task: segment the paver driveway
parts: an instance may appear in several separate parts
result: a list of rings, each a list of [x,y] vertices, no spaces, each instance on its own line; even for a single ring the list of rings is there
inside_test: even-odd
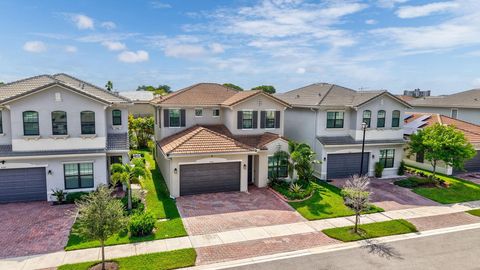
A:
[[[370,188],[372,192],[371,201],[377,206],[382,208],[386,211],[404,209],[423,206],[432,206],[439,205],[439,203],[432,201],[417,194],[413,192],[409,189],[400,187],[393,184],[394,181],[399,180],[394,178],[390,179],[377,179],[373,178],[370,182]],[[331,183],[340,188],[344,186],[346,179],[336,179]]]
[[[249,227],[263,226],[292,223],[303,221],[305,219],[286,203],[275,196],[270,190],[263,188],[249,187],[249,193],[239,192],[232,192],[205,194],[179,197],[177,200],[177,205],[189,235],[198,235],[232,230]]]
[[[74,221],[75,205],[66,205],[52,206],[46,202],[30,202],[28,203],[20,203],[0,204],[0,258],[24,256],[45,253],[62,250],[67,242],[70,229]]]

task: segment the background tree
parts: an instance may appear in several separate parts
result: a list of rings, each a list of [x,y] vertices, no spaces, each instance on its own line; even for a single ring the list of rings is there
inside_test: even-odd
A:
[[[157,87],[156,87],[149,85],[140,85],[142,86],[138,86],[136,90],[139,91],[148,91],[152,92],[156,95],[165,95],[172,92],[171,89],[171,87],[167,85],[160,85]]]
[[[452,126],[443,125],[436,123],[435,125],[427,127],[411,135],[409,144],[408,145],[408,155],[423,153],[424,155],[424,159],[430,162],[433,168],[432,177],[435,181],[436,169],[439,161],[443,161],[447,165],[457,169],[463,169],[466,161],[472,158],[477,154],[474,148],[465,137],[463,133]]]
[[[113,89],[113,85],[112,81],[109,80],[106,84],[105,87],[108,91],[112,91]]]
[[[125,228],[127,224],[127,220],[124,216],[123,211],[123,207],[120,201],[111,196],[112,190],[104,186],[99,186],[97,190],[88,194],[81,200],[77,201],[78,213],[77,222],[80,234],[84,237],[92,240],[96,240],[100,241],[102,257],[102,269],[105,269],[105,253],[104,248],[105,242],[109,237]]]
[[[355,214],[355,221],[354,232],[358,234],[358,226],[360,222],[360,214],[364,211],[368,210],[370,206],[370,192],[368,188],[370,182],[368,176],[361,176],[355,175],[348,179],[343,189],[342,190],[342,194],[344,198],[344,202],[346,206],[350,208]]]
[[[275,90],[274,86],[268,85],[260,85],[262,86],[258,86],[251,89],[252,90],[261,90],[267,93],[272,94],[276,93],[276,88]]]
[[[5,83],[1,81],[0,80],[0,85],[3,85]]]
[[[136,136],[137,146],[139,148],[143,148],[148,147],[148,142],[152,140],[154,133],[154,117],[141,117],[135,118],[130,114],[128,119],[129,125],[128,127],[130,135]]]
[[[314,165],[320,163],[320,161],[316,160],[316,155],[308,144],[302,143],[297,143],[293,141],[289,141],[289,149],[291,162],[293,167],[297,173],[299,180],[311,181],[313,179],[314,169]]]
[[[225,83],[222,85],[239,91],[243,91],[244,89],[241,87],[231,83]]]

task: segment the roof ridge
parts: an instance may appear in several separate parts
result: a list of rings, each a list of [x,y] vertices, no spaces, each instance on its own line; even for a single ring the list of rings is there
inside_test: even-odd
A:
[[[117,95],[112,92],[91,83],[87,82],[83,80],[73,76],[66,73],[57,73],[51,76],[58,81],[68,85],[70,83],[68,83],[56,78],[56,76],[61,75],[66,76],[70,78],[78,81],[82,83],[90,86],[105,93],[118,97],[126,101],[131,102],[131,100],[127,98],[120,95]]]
[[[334,87],[335,86],[336,86],[335,84],[331,84],[330,88],[329,88],[325,94],[326,95],[323,95],[319,102],[317,104],[319,107],[321,104],[324,100],[329,94]]]
[[[14,81],[2,84],[1,86],[0,84],[0,88],[3,87],[18,83],[33,79],[39,78],[42,77],[48,77],[54,80],[57,80],[50,75],[48,74],[40,74],[42,75],[38,75],[21,79]]]
[[[162,102],[167,100],[171,98],[189,90],[196,86],[200,85],[202,83],[197,83],[183,88],[173,92],[169,94],[164,96],[160,96],[159,99],[160,97],[159,103],[160,101]]]

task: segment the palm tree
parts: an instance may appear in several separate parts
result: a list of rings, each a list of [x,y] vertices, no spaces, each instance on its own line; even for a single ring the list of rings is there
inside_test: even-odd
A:
[[[112,91],[113,89],[113,85],[112,81],[109,80],[109,82],[108,80],[105,86],[108,91]]]
[[[112,184],[120,182],[127,186],[127,196],[128,202],[127,206],[128,210],[132,210],[132,200],[131,183],[138,183],[141,177],[144,177],[146,174],[146,170],[144,165],[142,166],[144,160],[138,159],[133,159],[130,164],[111,164],[111,174]]]

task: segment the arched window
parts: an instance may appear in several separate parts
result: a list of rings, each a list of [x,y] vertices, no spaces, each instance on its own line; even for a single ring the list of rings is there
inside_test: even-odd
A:
[[[38,112],[34,111],[26,111],[24,112],[23,113],[23,119],[24,135],[27,136],[36,136],[40,135],[39,132],[39,117]]]
[[[385,120],[386,112],[383,110],[379,110],[377,114],[377,128],[381,128],[385,127]]]
[[[116,109],[112,111],[112,124],[116,126],[118,125],[122,125],[122,114],[121,110]]]
[[[370,110],[366,110],[364,111],[363,112],[363,118],[362,123],[366,123],[367,124],[367,128],[370,128],[371,126],[371,112]]]
[[[395,109],[392,113],[392,127],[399,127],[400,121],[400,111],[396,110]]]
[[[65,111],[55,111],[51,113],[52,119],[52,134],[55,135],[67,135],[67,115]]]
[[[95,134],[95,113],[91,111],[82,111],[81,114],[81,134]]]

